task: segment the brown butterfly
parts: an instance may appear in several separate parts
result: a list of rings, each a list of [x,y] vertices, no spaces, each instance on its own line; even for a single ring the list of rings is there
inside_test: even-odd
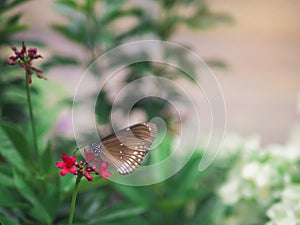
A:
[[[111,165],[116,171],[123,175],[128,174],[132,172],[139,167],[142,162],[147,154],[150,147],[156,136],[157,132],[157,128],[155,124],[147,122],[149,123],[142,123],[136,124],[116,132],[106,137],[99,143],[94,143],[90,145],[90,149],[95,154],[95,158],[100,157],[104,161]]]

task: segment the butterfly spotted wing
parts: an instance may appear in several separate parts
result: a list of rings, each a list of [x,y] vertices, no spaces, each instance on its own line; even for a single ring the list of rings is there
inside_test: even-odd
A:
[[[123,175],[128,174],[132,172],[139,167],[142,162],[147,154],[151,145],[154,140],[157,133],[157,128],[155,124],[151,123],[139,123],[119,131],[106,137],[98,144],[91,144],[91,148],[97,158],[98,155],[103,160],[110,164],[116,171]]]

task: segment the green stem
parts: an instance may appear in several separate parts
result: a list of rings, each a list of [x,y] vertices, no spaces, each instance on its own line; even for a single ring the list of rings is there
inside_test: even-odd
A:
[[[76,180],[74,189],[71,202],[69,218],[68,223],[68,225],[72,225],[73,221],[75,207],[76,201],[77,196],[79,188],[79,184],[81,180],[82,176],[83,175],[79,173]]]
[[[35,126],[35,122],[33,114],[32,104],[31,100],[30,89],[29,82],[30,76],[26,71],[26,88],[27,98],[29,110],[29,112],[31,123],[33,137],[34,147],[35,151],[34,156],[37,157],[38,148],[37,141],[36,131]]]

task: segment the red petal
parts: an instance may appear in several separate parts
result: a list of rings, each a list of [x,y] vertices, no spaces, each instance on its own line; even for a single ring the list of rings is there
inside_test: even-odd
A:
[[[101,162],[101,160],[97,159],[95,159],[94,154],[95,153],[87,151],[84,147],[84,154],[86,162],[89,162],[87,163],[92,162]]]
[[[103,171],[101,175],[103,178],[103,179],[107,180],[107,177],[111,175],[111,172],[109,171]]]
[[[69,156],[66,154],[62,154],[62,158],[63,162],[68,166],[66,167],[70,167],[74,165],[76,161],[76,156]]]
[[[100,167],[100,169],[104,171],[105,170],[107,169],[108,165],[106,162],[103,162]]]
[[[65,176],[68,172],[68,170],[64,169],[62,169],[60,173],[61,176]]]
[[[65,163],[63,162],[57,162],[56,165],[57,168],[61,168],[61,169],[65,167]]]
[[[111,175],[111,172],[107,170],[106,170],[108,166],[109,165],[105,162],[103,162],[100,166],[99,170],[97,171],[103,178],[103,179],[107,180],[107,177]]]
[[[85,147],[84,150],[84,157],[87,158],[89,154],[89,153],[86,149]]]
[[[66,154],[62,154],[62,157],[61,157],[64,162],[67,158],[69,156]]]
[[[70,169],[69,167],[69,172],[72,174],[76,175],[77,174],[77,170],[73,167],[71,167]]]

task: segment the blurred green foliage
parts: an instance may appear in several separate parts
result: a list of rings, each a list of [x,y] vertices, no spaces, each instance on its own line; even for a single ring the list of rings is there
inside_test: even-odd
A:
[[[20,13],[10,14],[8,12],[15,7],[23,3],[29,1],[27,0],[12,0],[14,1],[6,0],[1,0],[0,3],[0,47],[2,47],[2,45],[7,45],[11,40],[11,36],[21,31],[25,30],[28,26],[24,24],[20,24],[19,21],[20,23],[21,14]]]
[[[187,0],[183,1],[173,0],[162,0],[142,1],[138,4],[125,0],[116,1],[104,0],[88,0],[84,1],[68,0],[57,0],[57,9],[68,21],[64,24],[53,24],[52,28],[61,34],[68,40],[77,44],[82,49],[85,61],[80,65],[87,66],[105,52],[113,48],[129,41],[147,39],[170,40],[175,33],[183,26],[192,29],[206,29],[211,28],[219,24],[230,23],[234,20],[228,14],[212,11],[205,0]],[[153,74],[157,76],[172,78],[180,77],[187,78],[185,74],[180,71],[174,71],[174,69],[157,63],[147,61],[132,64],[128,66],[124,80],[124,86],[136,79]],[[169,108],[166,102],[162,101],[158,103],[156,98],[153,102],[150,98],[146,104],[140,102],[133,106],[133,109],[139,109],[145,112],[148,118],[152,118],[154,115],[162,117],[165,121],[169,121],[173,118],[164,114]],[[108,91],[104,90],[105,93],[100,92],[96,106],[97,119],[100,124],[109,126],[110,122],[110,111],[113,99],[109,99]],[[184,65],[193,68],[194,66],[182,52],[161,52],[167,57],[171,57],[177,61],[178,65]],[[125,53],[120,55],[120,59],[113,59],[111,63],[114,64],[129,56]],[[65,62],[69,61],[73,66],[77,59],[67,55]],[[212,60],[211,64],[215,66],[225,66],[220,60]],[[102,68],[96,68],[94,72],[95,76],[101,73]],[[53,61],[56,61],[57,55],[53,59],[46,62],[51,65]],[[148,54],[146,51],[138,54]]]
[[[24,85],[22,78],[14,75],[17,71],[9,69],[7,64],[8,56],[1,55],[0,59],[0,114],[2,119],[8,120],[12,121],[17,122],[24,119],[26,114],[24,113],[22,109],[26,104],[25,97],[19,91]],[[0,52],[4,53],[6,48],[7,49],[10,43],[12,35],[16,34],[26,29],[27,25],[20,23],[21,14],[17,13],[9,13],[12,9],[22,3],[26,2],[26,0],[16,0],[14,1],[4,0],[0,2]]]
[[[200,220],[205,224],[213,224],[217,201],[215,194],[215,190],[224,178],[225,174],[224,168],[212,167],[204,173],[199,173],[197,169],[202,155],[197,151],[183,169],[174,176],[161,183],[143,187],[131,187],[97,180],[92,183],[85,181],[81,183],[81,189],[76,208],[76,224],[131,224],[135,221],[141,224],[198,224]],[[58,172],[54,165],[55,159],[49,142],[40,154],[38,162],[30,153],[29,144],[22,132],[9,124],[1,123],[0,136],[0,153],[2,157],[0,186],[0,220],[4,224],[65,224],[68,213],[70,196],[74,185],[74,178],[71,174],[64,177],[58,176]],[[173,151],[165,148],[169,145],[164,144],[159,147],[156,152],[161,159],[165,151]]]
[[[65,224],[68,216],[70,199],[74,184],[74,176],[59,177],[54,161],[60,160],[53,151],[48,136],[52,129],[58,115],[64,107],[71,106],[63,98],[59,104],[51,103],[51,95],[60,94],[59,86],[43,80],[34,80],[31,90],[38,132],[39,148],[38,157],[32,153],[33,149],[25,95],[25,82],[23,71],[9,67],[6,63],[8,55],[2,54],[0,60],[0,164],[0,223],[6,225],[26,224],[35,225]],[[139,4],[124,0],[113,1],[105,0],[88,0],[84,1],[66,0],[57,0],[57,10],[67,17],[67,24],[53,24],[52,28],[83,49],[82,55],[85,61],[81,62],[72,56],[55,55],[42,65],[45,70],[64,65],[87,65],[106,51],[134,38],[145,38],[149,35],[159,40],[170,40],[181,25],[194,29],[206,29],[224,22],[230,22],[231,18],[226,14],[212,12],[206,2],[196,0],[150,1]],[[199,150],[181,171],[162,183],[144,187],[128,187],[102,181],[81,183],[75,218],[76,224],[150,224],[213,224],[219,209],[215,191],[226,174],[225,169],[212,166],[209,170],[199,174],[197,167],[202,154]],[[0,52],[6,52],[11,41],[20,43],[15,35],[26,29],[27,25],[20,23],[21,13],[13,13],[13,9],[27,0],[1,0],[0,5]],[[157,64],[145,62],[131,65],[125,80],[128,83],[151,72],[160,76],[180,77],[184,75]],[[113,103],[105,91],[100,93],[96,107],[98,123],[109,126],[110,122],[109,114]],[[142,101],[134,106],[146,112],[149,118],[163,114],[168,106],[166,102],[154,98],[147,101]],[[166,152],[171,153],[172,133],[157,150],[156,160],[166,158]],[[72,141],[57,136],[55,144],[63,150],[67,149]],[[131,26],[124,29],[123,20],[133,20]],[[173,120],[170,115],[165,115],[165,121]],[[183,56],[180,63],[190,63]],[[153,7],[154,11],[148,10],[149,4]]]

